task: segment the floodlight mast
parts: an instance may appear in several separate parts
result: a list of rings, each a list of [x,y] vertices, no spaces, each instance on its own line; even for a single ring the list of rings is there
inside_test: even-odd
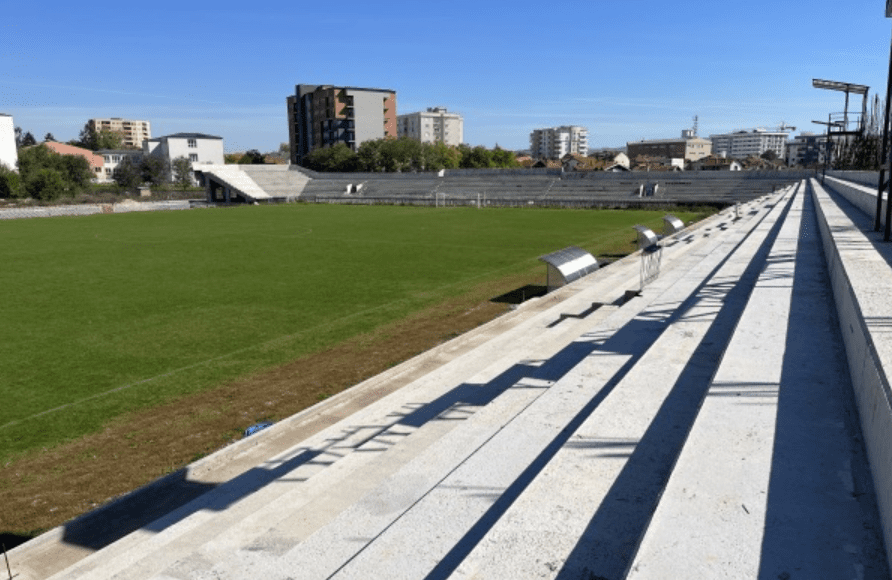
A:
[[[882,161],[878,180],[877,201],[875,224],[875,231],[879,231],[881,226],[881,216],[883,200],[883,194],[887,189],[892,181],[892,152],[888,146],[890,113],[890,97],[892,97],[892,43],[890,43],[890,58],[887,76],[887,88],[882,140],[881,157]],[[884,241],[889,241],[892,236],[892,226],[891,222],[892,214],[892,192],[886,198],[886,205],[884,235]],[[886,0],[886,9],[885,14],[887,18],[892,18],[892,0]],[[887,174],[890,179],[886,179]]]

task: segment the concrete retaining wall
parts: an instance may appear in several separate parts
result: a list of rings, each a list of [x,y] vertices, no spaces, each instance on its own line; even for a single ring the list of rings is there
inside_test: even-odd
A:
[[[833,202],[816,181],[812,181],[816,203],[818,222],[845,347],[868,458],[875,488],[879,514],[882,521],[887,558],[892,561],[892,483],[892,393],[884,368],[892,368],[892,338],[889,334],[888,302],[886,298],[892,285],[892,269],[881,253],[884,249],[892,257],[892,247],[880,245],[879,252],[874,249],[881,236],[866,227],[868,219],[857,225]]]
[[[179,210],[190,209],[190,202],[186,200],[172,200],[170,201],[146,202],[129,202],[114,204],[93,204],[38,207],[27,207],[0,209],[0,220],[11,219],[20,219],[44,217],[76,216],[93,215],[103,213],[125,213],[139,211]]]

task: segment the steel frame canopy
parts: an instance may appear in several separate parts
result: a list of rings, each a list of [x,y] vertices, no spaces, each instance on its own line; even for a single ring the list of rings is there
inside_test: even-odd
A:
[[[856,94],[866,95],[869,90],[868,86],[851,83],[818,79],[813,79],[813,87],[815,88],[833,90]]]
[[[549,292],[572,282],[598,269],[599,265],[595,257],[587,251],[575,246],[571,246],[561,250],[539,257],[539,260],[545,262],[547,266],[547,287]]]
[[[891,195],[886,195],[885,221],[884,228],[882,223],[883,203],[884,193],[889,185],[889,180],[885,179],[887,175],[892,176],[892,151],[889,151],[888,142],[890,115],[890,98],[892,98],[892,46],[890,46],[890,52],[889,67],[887,75],[887,88],[883,127],[881,154],[881,165],[878,178],[876,211],[874,227],[875,231],[884,230],[883,240],[888,242],[892,237],[892,205],[890,201]],[[885,16],[892,19],[892,0],[886,0]]]
[[[863,131],[863,127],[866,114],[869,86],[852,83],[819,79],[813,79],[813,87],[818,89],[833,90],[845,93],[845,110],[841,114],[836,112],[837,118],[842,115],[842,121],[836,121],[833,126],[842,126],[842,131],[833,132],[838,135],[860,135]],[[862,111],[861,116],[858,122],[858,129],[855,131],[849,131],[848,123],[849,109],[849,94],[862,95]],[[831,114],[831,123],[834,114]]]

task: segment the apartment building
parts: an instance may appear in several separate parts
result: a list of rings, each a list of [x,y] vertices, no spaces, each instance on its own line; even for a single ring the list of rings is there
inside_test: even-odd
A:
[[[0,165],[5,165],[8,169],[17,170],[17,163],[18,159],[15,138],[15,131],[13,118],[9,115],[0,113]]]
[[[767,151],[772,150],[779,159],[785,159],[787,138],[790,133],[783,131],[772,131],[762,128],[737,131],[727,134],[710,135],[713,153],[735,159],[744,159],[751,156],[760,156]]]
[[[819,135],[809,132],[804,132],[795,137],[786,144],[786,164],[791,167],[797,166],[802,167],[812,167],[818,165],[823,164],[827,150],[827,139],[826,135]]]
[[[442,143],[453,146],[457,146],[463,143],[463,117],[456,113],[451,113],[444,107],[432,107],[423,112],[411,113],[397,116],[397,137],[407,137],[425,143]]]
[[[696,137],[690,131],[684,130],[680,139],[646,140],[627,143],[627,154],[630,159],[634,159],[640,155],[651,157],[658,157],[670,159],[682,159],[687,162],[694,162],[710,155],[714,147],[710,140]]]
[[[295,94],[287,97],[289,136],[292,163],[300,164],[305,156],[317,148],[331,146],[342,141],[355,151],[363,142],[390,136],[397,137],[396,92],[389,89],[300,84],[295,86]]]
[[[531,155],[534,158],[559,159],[568,154],[588,155],[588,129],[580,126],[561,126],[550,128],[535,129],[530,133]]]
[[[122,136],[122,146],[130,148],[142,148],[143,142],[151,138],[150,121],[133,120],[118,118],[108,118],[106,119],[89,119],[88,124],[93,131],[106,130],[118,133]]]

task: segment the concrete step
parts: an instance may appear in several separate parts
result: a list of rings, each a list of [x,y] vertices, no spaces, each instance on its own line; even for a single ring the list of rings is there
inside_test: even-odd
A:
[[[657,345],[647,351],[617,386],[572,435],[539,476],[474,547],[450,578],[486,578],[500,576],[515,578],[621,578],[683,441],[684,428],[692,421],[719,358],[734,329],[764,257],[767,238],[786,205],[782,201],[751,229],[737,231],[723,242],[723,248],[691,270],[689,278],[698,282],[678,295],[683,298]]]
[[[358,473],[371,486],[434,444],[448,450],[451,446],[442,442],[458,423],[479,437],[487,434],[485,409],[526,404],[525,395],[537,393],[536,388],[520,389],[509,383],[488,405],[437,406],[437,402],[461,385],[482,385],[515,378],[508,371],[520,362],[521,367],[540,369],[542,360],[555,358],[566,343],[592,325],[593,318],[563,318],[562,313],[584,311],[594,297],[618,297],[637,276],[637,262],[631,261],[623,266],[615,264],[595,277],[581,281],[591,285],[560,304],[461,359],[400,391],[385,402],[370,407],[342,425],[326,431],[233,482],[223,486],[151,526],[132,535],[64,572],[60,577],[108,577],[119,573],[126,577],[149,577],[184,558],[194,565],[202,549],[215,558],[237,546],[250,547],[252,541],[275,536],[269,522],[292,519],[305,522],[316,518],[317,526],[346,509],[366,487],[357,487],[350,493],[341,493],[339,503],[327,498],[329,490]],[[731,221],[720,215],[701,231],[689,232],[666,250],[667,255],[686,256],[716,244]],[[440,411],[416,425],[398,418],[413,415],[412,407],[421,403]],[[289,542],[296,541],[314,529],[305,523],[298,526],[300,533],[289,527]],[[685,272],[668,268],[661,281],[681,278]],[[510,417],[512,413],[489,411],[497,417]],[[312,462],[302,462],[307,453],[314,455]],[[455,421],[471,413],[472,421]],[[320,502],[328,504],[328,516],[320,507]],[[367,459],[379,456],[389,458],[384,461]],[[474,447],[459,444],[459,451]],[[595,312],[607,316],[609,308]],[[282,505],[294,506],[292,510],[283,510]],[[382,455],[384,445],[392,449]],[[245,490],[255,492],[244,498]],[[294,485],[302,481],[311,485]],[[532,360],[541,364],[521,362]]]
[[[568,416],[572,417],[592,394],[582,385],[572,385],[566,381],[576,370],[571,370],[512,421],[503,417],[496,426],[500,430],[469,458],[466,451],[454,456],[456,446],[453,440],[431,449],[388,479],[386,483],[362,501],[352,506],[317,533],[281,556],[242,550],[212,568],[212,572],[227,577],[238,577],[262,572],[277,577],[277,570],[294,570],[298,562],[302,562],[300,568],[307,578],[325,577],[347,561],[356,562],[380,543],[376,542],[355,558],[351,558],[361,546],[356,544],[357,537],[373,539],[386,526],[388,533],[396,526],[404,527],[405,518],[417,517],[422,530],[412,525],[406,530],[407,538],[401,535],[393,541],[397,544],[412,542],[413,535],[422,544],[429,545],[435,535],[443,539],[443,530],[429,536],[423,526],[435,522],[454,522],[458,518],[472,524],[478,511],[488,505],[487,495],[479,486],[474,488],[483,497],[475,509],[469,509],[470,498],[463,498],[452,504],[459,513],[442,514],[442,502],[430,499],[445,489],[448,497],[452,477],[474,477],[484,465],[510,478],[529,463],[538,453],[541,443],[550,439],[555,429],[560,429]],[[620,309],[604,322],[609,326],[601,332],[604,341],[613,335],[612,323],[623,328],[634,313],[624,313]],[[394,570],[362,569],[363,577],[390,577]],[[444,473],[449,477],[430,492],[429,487]],[[416,502],[430,507],[419,514],[416,510]],[[405,551],[415,562],[418,552],[413,549]],[[637,341],[636,332],[630,332],[624,340]],[[456,485],[466,488],[472,484],[462,481]],[[654,324],[651,331],[659,333],[659,324]],[[656,311],[665,313],[664,305],[660,304]],[[502,470],[494,465],[511,463]],[[577,342],[574,348],[590,349]],[[378,557],[368,556],[373,562],[380,563]],[[517,449],[510,452],[505,450],[504,445]],[[470,444],[459,447],[475,450]],[[543,426],[543,413],[549,417]],[[623,364],[619,356],[614,364]],[[421,569],[431,562],[425,559]],[[393,553],[385,546],[381,551]],[[412,512],[402,513],[411,506]],[[382,504],[389,508],[380,510]],[[588,340],[596,339],[590,334]]]
[[[259,187],[257,185],[248,174],[235,165],[204,165],[199,168],[203,172],[214,177],[219,181],[228,185],[242,194],[250,200],[266,200],[271,197]]]
[[[834,324],[811,195],[797,195],[722,360],[629,571],[628,579],[704,577],[761,578],[841,578],[888,577],[887,569],[876,575],[875,556],[862,550],[870,522],[858,508],[854,492],[852,439],[846,431],[846,414],[839,404],[842,388],[850,388],[844,359],[840,355],[840,340]]]

